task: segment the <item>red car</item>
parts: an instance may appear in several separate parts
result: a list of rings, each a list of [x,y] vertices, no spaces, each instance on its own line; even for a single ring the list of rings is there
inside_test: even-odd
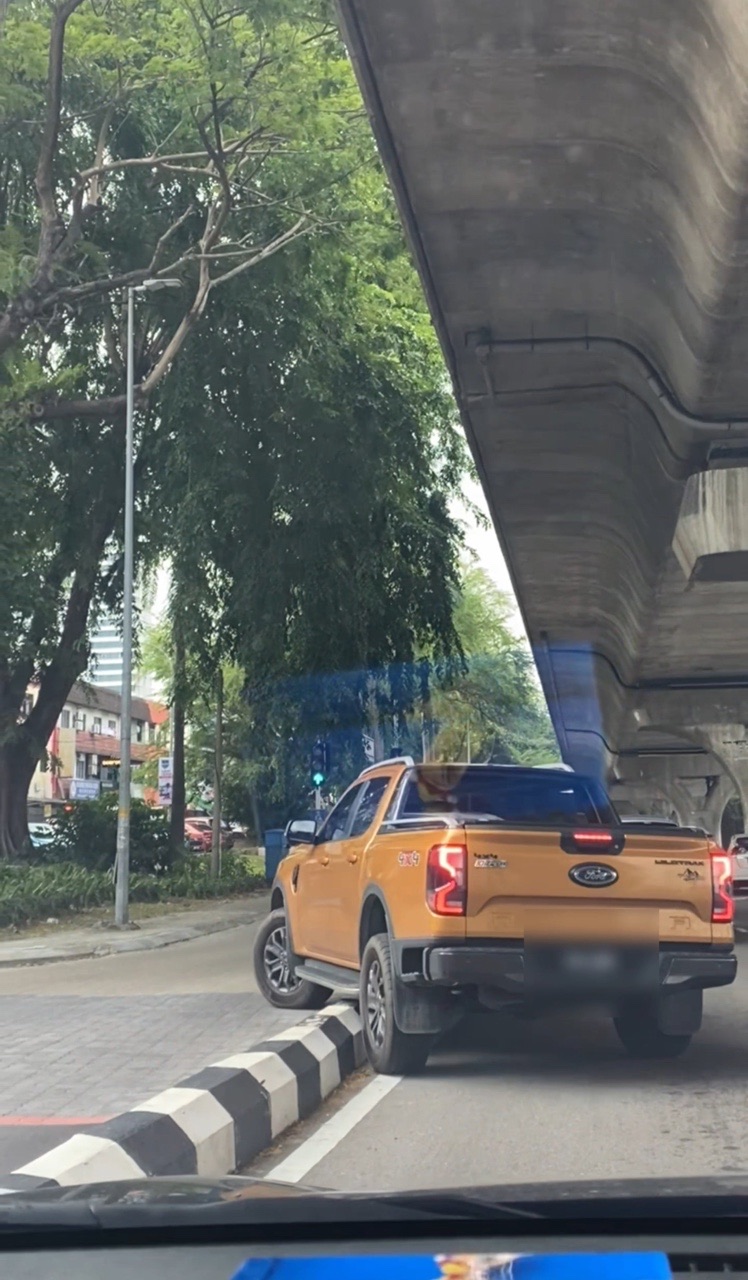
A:
[[[185,819],[185,840],[189,847],[197,851],[210,852],[212,848],[212,819],[205,817],[193,817]],[[235,838],[222,827],[221,838],[221,849],[226,852],[233,847]]]
[[[185,820],[185,842],[190,849],[197,852],[210,852],[212,845],[212,832],[209,823],[203,825],[206,820],[189,819]]]

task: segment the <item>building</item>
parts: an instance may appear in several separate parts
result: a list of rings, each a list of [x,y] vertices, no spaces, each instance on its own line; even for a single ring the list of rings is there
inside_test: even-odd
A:
[[[91,670],[90,679],[93,686],[114,689],[121,693],[123,673],[123,646],[119,625],[112,619],[105,619],[93,636],[91,642]]]
[[[115,690],[76,684],[70,694],[48,743],[47,758],[37,765],[28,795],[29,815],[31,819],[49,816],[56,807],[71,799],[92,799],[118,786],[120,754],[121,696]],[[132,766],[144,763],[165,749],[164,737],[168,732],[168,711],[163,705],[134,696],[132,703]],[[30,710],[36,698],[36,686],[30,686],[25,709]],[[146,789],[134,786],[133,793],[147,799],[155,798]]]
[[[95,687],[112,689],[120,693],[122,688],[123,668],[123,644],[121,630],[121,617],[105,614],[91,637],[91,661],[86,681]],[[136,594],[136,606],[140,633],[156,624],[159,616],[155,608],[156,594],[153,589],[147,591],[141,587]],[[164,693],[152,677],[136,670],[133,674],[132,688],[135,695],[148,699],[161,697]]]

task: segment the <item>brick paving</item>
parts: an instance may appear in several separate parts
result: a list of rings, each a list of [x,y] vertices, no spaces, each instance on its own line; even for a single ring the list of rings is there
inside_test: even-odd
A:
[[[128,1109],[211,1062],[243,1050],[297,1021],[300,1015],[272,1009],[256,994],[205,993],[150,996],[54,996],[0,995],[0,1116],[79,1117],[110,1115]]]

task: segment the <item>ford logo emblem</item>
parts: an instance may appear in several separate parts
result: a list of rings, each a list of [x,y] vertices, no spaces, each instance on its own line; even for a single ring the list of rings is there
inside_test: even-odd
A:
[[[602,887],[609,887],[618,880],[618,873],[612,867],[597,863],[584,863],[572,867],[569,872],[570,879],[575,883],[583,887],[595,888]]]

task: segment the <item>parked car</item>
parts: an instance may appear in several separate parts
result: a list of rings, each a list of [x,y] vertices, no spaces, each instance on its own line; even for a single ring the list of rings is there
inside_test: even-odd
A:
[[[42,848],[51,844],[55,838],[55,829],[50,823],[42,822],[29,823],[29,836],[31,844],[34,849]]]
[[[733,877],[733,889],[736,905],[736,917],[740,925],[744,927],[748,924],[748,833],[739,833],[732,838],[728,851],[732,857]]]
[[[210,850],[212,847],[212,819],[205,817],[192,817],[185,820],[185,831],[189,826],[195,834],[199,834],[204,842],[200,848]],[[232,832],[226,830],[226,824],[222,824],[221,841],[221,850],[227,851],[233,848],[235,841]]]
[[[209,852],[212,847],[212,833],[210,826],[206,827],[201,824],[201,820],[195,819],[186,819],[184,828],[185,836],[185,843],[193,852]]]

